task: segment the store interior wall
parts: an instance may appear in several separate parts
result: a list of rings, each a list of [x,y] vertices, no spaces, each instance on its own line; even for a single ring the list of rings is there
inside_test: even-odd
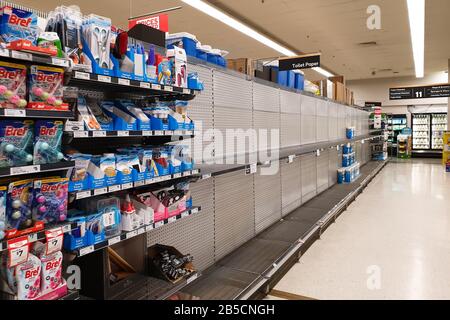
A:
[[[444,72],[427,74],[425,77],[420,79],[413,77],[381,78],[377,79],[351,80],[347,81],[347,86],[355,93],[355,105],[364,106],[364,102],[381,102],[383,107],[383,111],[387,113],[398,114],[406,114],[408,119],[408,126],[411,126],[411,113],[433,113],[448,112],[449,98],[419,99],[401,100],[395,101],[389,100],[389,88],[408,86],[417,86],[448,83],[448,73]]]

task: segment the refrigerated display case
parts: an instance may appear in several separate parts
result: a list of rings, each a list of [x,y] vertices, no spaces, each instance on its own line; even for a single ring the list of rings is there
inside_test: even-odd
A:
[[[443,150],[443,136],[447,129],[447,114],[443,113],[441,114],[432,114],[432,120],[431,124],[432,128],[431,137],[431,146],[432,150]]]
[[[420,114],[416,113],[412,115],[412,153],[417,156],[419,155],[428,156],[441,156],[443,147],[443,134],[447,129],[447,113],[438,113]]]

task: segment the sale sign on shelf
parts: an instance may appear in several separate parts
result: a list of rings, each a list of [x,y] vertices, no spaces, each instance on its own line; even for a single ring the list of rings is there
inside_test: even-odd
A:
[[[29,254],[29,245],[28,236],[24,236],[7,241],[8,257],[8,268],[14,267],[27,261]]]
[[[45,231],[46,239],[46,255],[48,255],[62,250],[63,242],[63,232],[62,227],[51,230],[47,230]]]
[[[162,15],[152,16],[147,16],[135,18],[129,20],[129,30],[133,28],[135,25],[139,24],[143,24],[153,28],[164,32],[168,32],[169,30],[168,19],[168,15],[166,14],[160,14]]]

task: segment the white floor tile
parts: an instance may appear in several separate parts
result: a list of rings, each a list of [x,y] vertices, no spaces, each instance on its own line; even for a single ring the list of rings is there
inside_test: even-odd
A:
[[[275,289],[318,299],[450,299],[450,175],[445,173],[441,165],[436,164],[414,163],[390,163],[384,169],[338,219],[305,254],[299,263],[294,266],[279,283]]]

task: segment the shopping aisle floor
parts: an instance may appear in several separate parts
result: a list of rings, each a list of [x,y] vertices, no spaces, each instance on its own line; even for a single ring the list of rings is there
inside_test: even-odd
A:
[[[330,226],[322,236],[321,240],[315,242],[296,265],[288,272],[275,288],[276,290],[317,299],[450,299],[450,174],[445,174],[443,167],[436,161],[411,160],[411,161],[389,163],[339,218],[336,223]]]

